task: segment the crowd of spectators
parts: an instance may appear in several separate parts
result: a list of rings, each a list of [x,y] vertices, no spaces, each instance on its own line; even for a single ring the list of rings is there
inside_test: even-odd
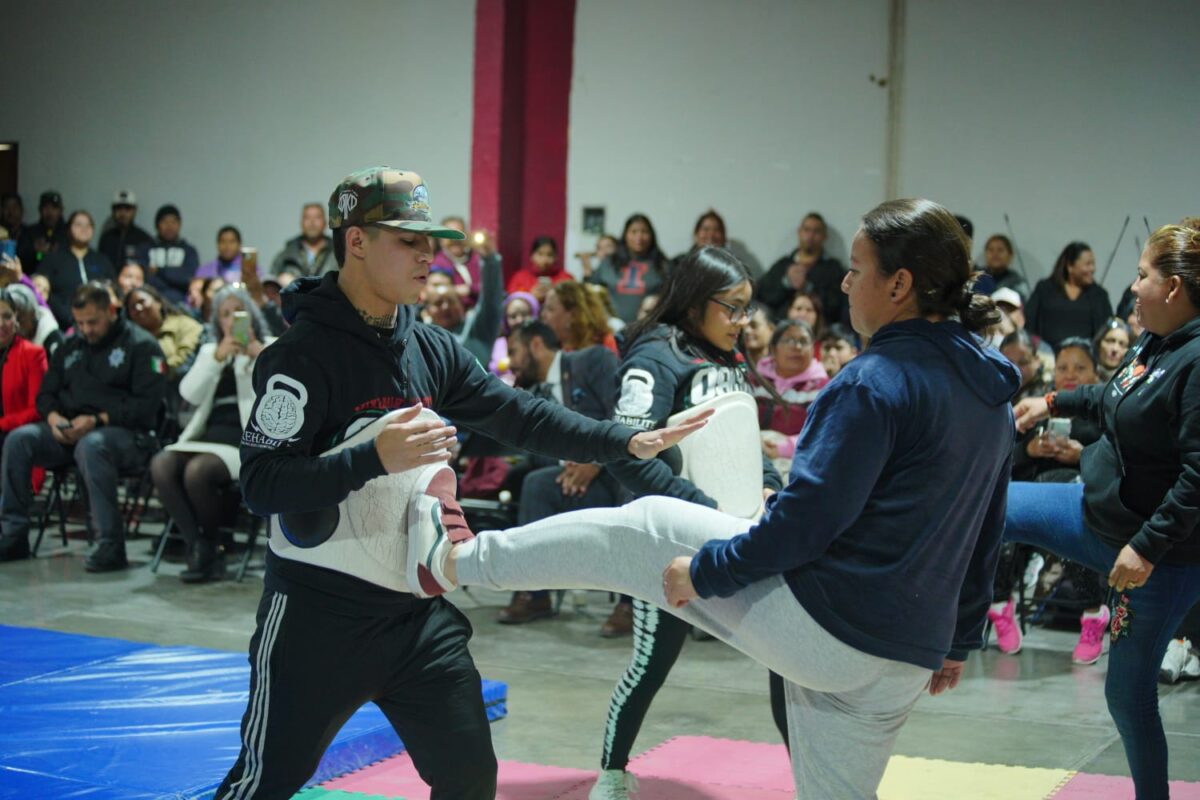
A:
[[[287,328],[281,292],[295,279],[321,276],[338,268],[324,205],[310,202],[300,208],[300,230],[262,267],[234,224],[216,231],[216,258],[203,264],[183,233],[183,212],[171,203],[156,209],[152,233],[139,227],[136,194],[117,190],[101,232],[86,209],[66,214],[60,193],[44,191],[31,224],[18,194],[3,196],[0,239],[11,240],[0,265],[0,442],[3,446],[0,561],[29,556],[29,512],[46,471],[74,464],[86,489],[89,527],[98,544],[86,561],[90,572],[125,568],[124,522],[116,511],[119,478],[129,470],[150,469],[158,498],[187,545],[184,581],[208,581],[222,576],[224,532],[239,521],[237,442],[254,399],[250,375],[258,353]],[[685,254],[664,254],[649,216],[630,215],[618,236],[603,235],[572,271],[554,238],[541,235],[530,243],[524,263],[503,265],[486,231],[438,243],[422,304],[423,321],[449,330],[496,378],[595,416],[612,416],[625,327],[647,317],[673,269],[686,269]],[[799,219],[794,249],[778,258],[755,284],[754,303],[741,317],[740,354],[750,367],[764,453],[785,476],[809,403],[867,343],[854,334],[842,285],[848,268],[826,249],[827,221],[815,210]],[[1008,237],[993,233],[980,249],[979,288],[991,294],[1004,317],[989,338],[1023,373],[1019,399],[1110,379],[1141,332],[1127,291],[1115,313],[1107,291],[1095,281],[1095,257],[1088,244],[1072,240],[1059,253],[1050,276],[1033,285],[1013,266],[1014,248]],[[466,433],[458,455],[464,492],[479,497],[511,496],[517,519],[525,523],[565,508],[620,503],[625,494],[609,472],[594,465],[546,463],[528,453],[502,452]],[[1078,481],[1080,453],[1101,431],[1079,419],[1064,427],[1053,420],[1014,441],[1014,479],[1040,481]],[[997,602],[990,614],[1008,653],[1020,648],[1007,627],[1016,614],[1013,590],[1035,553],[1016,549],[997,585]],[[1087,620],[1099,612],[1100,577],[1075,576],[1083,624],[1077,659],[1093,663],[1100,654]],[[520,593],[498,618],[513,625],[553,613],[545,593]],[[691,247],[725,246],[728,231],[720,214],[710,208],[697,218]],[[628,633],[632,614],[621,602],[602,630],[610,636]],[[441,223],[468,233],[467,220],[453,215]]]

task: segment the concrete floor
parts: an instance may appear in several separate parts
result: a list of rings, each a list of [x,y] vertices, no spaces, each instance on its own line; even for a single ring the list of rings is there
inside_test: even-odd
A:
[[[1072,634],[1033,629],[1020,656],[1004,656],[993,650],[972,656],[964,682],[947,696],[923,698],[900,736],[896,753],[958,761],[1060,768],[1128,776],[1122,749],[1105,708],[1103,693],[1105,659],[1093,667],[1075,667],[1070,660]],[[510,628],[494,623],[495,611],[507,602],[507,596],[479,590],[453,595],[476,627],[472,649],[482,675],[509,683],[509,717],[493,726],[498,757],[567,767],[596,768],[608,697],[630,654],[630,640],[602,640],[596,630],[608,611],[607,595],[588,592],[584,608],[566,607],[560,618]],[[188,644],[244,653],[253,630],[255,609],[261,590],[261,573],[252,571],[242,584],[231,580],[189,587],[176,578],[182,565],[165,562],[158,575],[149,572],[150,540],[142,537],[129,544],[130,570],[113,574],[88,576],[81,566],[87,545],[73,541],[65,550],[50,540],[40,559],[0,565],[0,622],[169,645]],[[778,741],[768,708],[766,670],[719,642],[690,642],[651,711],[634,751],[639,753],[677,734],[696,734],[770,742]],[[1159,687],[1171,751],[1171,779],[1200,781],[1200,685]]]

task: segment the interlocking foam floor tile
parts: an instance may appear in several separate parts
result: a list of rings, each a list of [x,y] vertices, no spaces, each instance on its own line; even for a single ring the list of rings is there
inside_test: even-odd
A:
[[[551,800],[572,788],[585,783],[589,787],[595,773],[583,770],[501,761],[499,765],[497,800]],[[390,797],[402,796],[408,800],[429,800],[429,787],[421,780],[407,753],[378,762],[363,769],[326,782],[321,786],[326,789],[375,794]]]
[[[1071,778],[1060,790],[1050,796],[1055,800],[1130,800],[1134,796],[1132,782],[1130,778],[1080,773]],[[1173,800],[1200,800],[1200,783],[1192,782],[1170,781],[1170,795]]]
[[[381,795],[370,795],[337,790],[331,790],[319,787],[312,787],[295,794],[292,800],[407,800],[402,797],[388,797]]]
[[[975,800],[1044,800],[1072,774],[1067,770],[1023,767],[977,763],[967,763],[899,756],[892,756],[879,789],[880,800],[961,800],[966,797]]]

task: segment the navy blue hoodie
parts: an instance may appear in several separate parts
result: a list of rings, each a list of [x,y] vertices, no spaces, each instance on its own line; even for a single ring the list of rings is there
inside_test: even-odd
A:
[[[799,440],[787,487],[772,498],[760,523],[736,538],[707,542],[692,562],[691,575],[700,597],[728,596],[752,582],[782,573],[800,604],[829,633],[862,652],[938,670],[946,657],[963,660],[967,650],[979,648],[1003,531],[1014,427],[1009,401],[1021,385],[1019,372],[995,350],[985,349],[957,322],[934,323],[917,319],[883,326],[866,352],[849,363],[813,402]]]

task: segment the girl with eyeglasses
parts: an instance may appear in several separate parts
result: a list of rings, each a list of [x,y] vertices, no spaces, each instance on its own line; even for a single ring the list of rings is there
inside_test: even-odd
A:
[[[663,427],[669,418],[718,396],[733,392],[751,393],[750,366],[739,351],[740,336],[754,313],[752,282],[743,264],[722,248],[704,246],[687,255],[669,275],[658,304],[645,319],[626,327],[615,420],[644,431]],[[635,740],[650,705],[678,657],[691,625],[651,604],[624,597],[606,625],[614,633],[631,626],[634,638],[633,659],[613,692],[604,733],[600,776],[591,796],[601,798],[620,797],[628,782],[625,770]],[[638,463],[622,462],[609,465],[618,480],[636,496],[665,495],[715,509],[716,501],[690,481],[679,476],[679,465],[662,458]],[[781,487],[781,478],[766,458],[762,463],[763,493],[772,493]],[[779,694],[777,721],[784,734],[782,698]],[[757,438],[757,428],[744,433]]]

